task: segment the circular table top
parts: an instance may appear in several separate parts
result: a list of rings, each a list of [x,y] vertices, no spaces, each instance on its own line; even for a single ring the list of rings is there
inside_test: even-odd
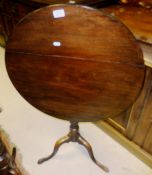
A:
[[[94,121],[114,116],[125,110],[134,102],[142,87],[144,78],[144,65],[141,51],[136,42],[134,37],[125,26],[114,18],[100,11],[87,7],[67,5],[55,5],[46,7],[31,13],[18,23],[12,36],[6,46],[6,67],[11,80],[18,91],[27,101],[37,108],[46,113],[55,117],[68,120],[81,121]]]

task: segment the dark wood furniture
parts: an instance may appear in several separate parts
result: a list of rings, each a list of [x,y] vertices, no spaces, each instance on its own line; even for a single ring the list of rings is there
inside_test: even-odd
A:
[[[147,80],[143,90],[141,100],[138,100],[134,105],[134,112],[131,112],[132,108],[129,109],[122,114],[112,119],[109,119],[108,122],[115,128],[130,140],[137,144],[142,148],[152,154],[152,148],[151,144],[152,140],[151,127],[151,104],[149,99],[150,97],[151,86],[152,77],[151,74],[152,70],[152,65],[149,61],[149,58],[152,57],[149,51],[145,51],[149,56],[144,58],[147,70],[146,77]],[[6,41],[14,28],[14,25],[23,17],[28,13],[47,4],[47,0],[43,3],[39,3],[38,0],[29,1],[21,0],[14,0],[10,1],[6,0],[2,0],[0,3],[0,45],[4,46]],[[150,27],[152,26],[151,21],[152,15],[151,9],[146,9],[138,7],[127,6],[127,4],[125,3],[127,7],[123,6],[115,6],[109,7],[108,13],[109,12],[113,14],[117,15],[127,26],[133,32],[137,39],[146,42],[150,41],[150,37],[152,29]],[[121,0],[124,2],[130,3],[130,5],[135,5],[139,3],[139,0],[135,0],[133,1],[129,0],[125,1]],[[152,0],[142,0],[144,7],[148,7]],[[149,106],[148,113],[148,120],[145,114],[148,112],[142,112],[147,108],[147,104]],[[148,50],[152,50],[150,47],[152,46],[148,44],[143,48],[148,47]],[[100,1],[94,1],[99,5],[96,7],[100,7]],[[141,128],[139,127],[144,124],[141,123],[147,123],[147,125]],[[142,135],[142,139],[137,141],[137,138],[140,138],[140,135]],[[145,31],[143,33],[141,29]],[[138,132],[142,130],[142,133]],[[147,26],[149,28],[147,31]],[[132,21],[133,18],[133,23]]]
[[[21,175],[21,173],[17,166],[16,167],[15,158],[16,154],[16,150],[14,147],[11,154],[9,152],[6,146],[3,142],[3,139],[1,137],[1,132],[0,134],[0,175]]]
[[[30,14],[18,23],[6,47],[6,65],[8,73],[14,85],[24,98],[35,107],[46,113],[55,117],[71,121],[70,132],[67,136],[58,141],[52,154],[38,163],[42,163],[55,155],[60,145],[69,141],[78,142],[86,147],[92,160],[105,171],[109,171],[106,167],[95,160],[91,147],[87,141],[83,139],[78,131],[78,122],[95,121],[115,116],[126,110],[132,105],[142,89],[144,81],[145,68],[141,50],[135,41],[135,39],[128,29],[121,23],[117,20],[102,12],[86,7],[67,5],[55,5],[40,9]]]

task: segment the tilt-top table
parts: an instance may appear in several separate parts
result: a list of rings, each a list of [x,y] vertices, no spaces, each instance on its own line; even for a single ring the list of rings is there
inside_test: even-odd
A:
[[[49,156],[38,161],[39,164],[53,157],[56,153],[62,144],[70,141],[79,143],[86,147],[91,159],[101,168],[107,172],[108,168],[103,165],[95,159],[92,149],[89,143],[80,135],[79,131],[78,122],[90,122],[113,117],[124,111],[133,104],[139,93],[143,85],[145,68],[143,62],[142,53],[130,31],[121,23],[116,19],[105,13],[88,7],[69,5],[53,5],[37,10],[28,15],[19,22],[6,46],[6,65],[8,73],[14,85],[21,95],[32,105],[42,111],[52,116],[62,119],[70,121],[70,133],[56,142],[53,153]]]

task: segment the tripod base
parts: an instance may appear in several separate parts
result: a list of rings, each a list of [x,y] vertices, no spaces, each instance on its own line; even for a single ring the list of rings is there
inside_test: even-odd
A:
[[[109,169],[105,166],[99,162],[95,159],[91,145],[80,135],[79,130],[78,122],[71,122],[70,129],[70,131],[67,136],[65,136],[58,140],[55,145],[52,154],[47,157],[43,158],[38,161],[38,164],[40,164],[50,159],[55,155],[62,144],[70,142],[76,142],[80,144],[86,148],[89,154],[89,155],[93,162],[103,170],[106,172],[109,172]]]

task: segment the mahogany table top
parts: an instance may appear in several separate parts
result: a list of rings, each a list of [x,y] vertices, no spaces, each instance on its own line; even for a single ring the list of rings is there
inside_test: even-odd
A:
[[[83,121],[94,121],[117,115],[128,108],[136,99],[142,87],[144,79],[144,64],[141,51],[130,31],[120,22],[114,18],[100,11],[86,7],[70,5],[54,5],[37,10],[28,15],[18,23],[6,47],[6,67],[11,80],[14,85],[21,95],[31,104],[40,110],[55,117],[68,120]]]

